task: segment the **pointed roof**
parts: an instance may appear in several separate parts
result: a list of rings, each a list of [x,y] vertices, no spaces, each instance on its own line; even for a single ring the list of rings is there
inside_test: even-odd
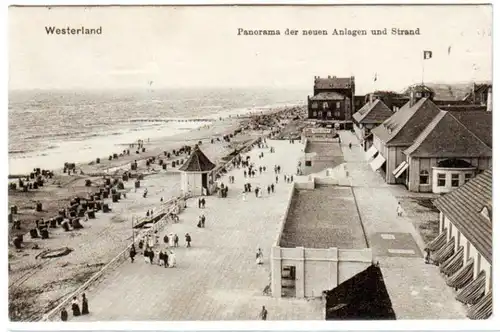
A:
[[[366,319],[375,320],[377,319],[392,320],[396,318],[389,295],[386,288],[380,268],[376,266],[372,265],[365,270],[338,285],[336,288],[326,292],[326,320],[359,320]]]
[[[328,92],[321,92],[310,98],[312,100],[340,100],[338,101],[343,100],[347,97],[339,93],[332,91]]]
[[[354,114],[353,115],[354,120],[360,123],[379,123],[384,121],[393,115],[393,113],[386,105],[383,101],[378,99],[374,101],[366,103],[363,107]]]
[[[198,145],[195,146],[190,156],[186,162],[179,168],[180,171],[187,172],[208,172],[214,169],[216,165],[212,163],[204,153],[200,150]]]
[[[347,89],[351,88],[352,84],[354,83],[354,79],[350,77],[344,78],[333,76],[334,77],[323,78],[317,77],[315,78],[314,85],[315,89]]]
[[[373,134],[376,136],[388,146],[409,146],[413,144],[415,140],[427,126],[440,112],[439,108],[428,98],[421,98],[412,106],[410,106],[410,102],[406,103],[403,107],[380,125],[372,130]]]
[[[492,157],[492,149],[461,122],[452,115],[452,113],[445,111],[441,111],[421,133],[410,147],[404,151],[405,154],[414,157],[436,157],[443,158],[476,157]]]
[[[491,212],[492,202],[492,169],[490,168],[451,192],[440,197],[433,202],[437,209],[441,211],[458,229],[490,264],[492,263],[492,220],[484,216],[481,212],[486,206]]]

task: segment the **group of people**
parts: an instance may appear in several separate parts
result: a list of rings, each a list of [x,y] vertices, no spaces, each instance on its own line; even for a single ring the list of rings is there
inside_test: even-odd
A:
[[[172,250],[166,249],[157,251],[157,255],[156,256],[153,250],[153,249],[148,247],[144,251],[143,255],[146,263],[155,264],[154,260],[155,256],[158,258],[156,264],[160,266],[164,266],[165,268],[169,267],[172,268],[176,266],[176,259],[175,254]]]
[[[204,197],[200,198],[198,200],[198,206],[201,210],[201,208],[205,208],[206,202]]]
[[[76,296],[74,296],[72,301],[71,303],[71,307],[72,313],[74,317],[77,317],[81,315],[85,315],[89,314],[88,299],[87,299],[85,294],[82,294],[82,306],[80,311],[80,306],[78,300]],[[68,312],[64,307],[61,311],[60,318],[61,316],[61,321],[67,321],[69,316]]]
[[[206,218],[204,214],[203,214],[199,216],[199,220],[197,226],[199,228],[205,228],[205,224]]]

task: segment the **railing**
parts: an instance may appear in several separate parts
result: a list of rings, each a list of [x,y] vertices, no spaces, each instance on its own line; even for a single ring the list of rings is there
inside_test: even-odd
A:
[[[63,307],[68,306],[74,296],[78,297],[106,272],[114,267],[117,267],[127,259],[131,246],[136,244],[143,237],[153,234],[154,231],[162,229],[167,223],[169,214],[175,209],[177,209],[177,201],[190,198],[190,194],[171,199],[164,203],[158,214],[166,213],[164,217],[157,221],[152,228],[148,229],[137,236],[131,244],[130,244],[101,269],[69,296],[47,314],[43,316],[42,321],[49,321],[57,315],[61,311]],[[147,217],[139,219],[138,222],[142,222]],[[179,212],[182,211],[183,207],[179,205]]]

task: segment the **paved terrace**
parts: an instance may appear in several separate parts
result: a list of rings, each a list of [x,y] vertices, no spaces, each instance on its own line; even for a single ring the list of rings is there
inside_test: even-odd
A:
[[[378,174],[372,171],[356,138],[351,132],[341,131],[342,147],[350,180],[369,244],[373,251],[375,260],[379,261],[387,289],[390,296],[397,319],[465,319],[465,309],[460,303],[456,301],[454,291],[446,285],[436,266],[425,264],[422,255],[424,243],[412,224],[410,217],[404,213],[402,217],[397,217],[396,211],[397,201],[390,186],[386,184]],[[348,146],[349,142],[354,143],[351,150]]]
[[[313,190],[296,190],[292,199],[292,203],[283,232],[280,244],[281,247],[329,248],[336,247],[342,249],[366,248],[367,244],[354,200],[353,192],[350,187],[321,186]]]
[[[228,184],[227,175],[221,180],[229,186],[228,198],[207,197],[206,209],[198,210],[197,199],[188,200],[188,207],[180,216],[180,222],[169,226],[162,232],[161,237],[170,232],[178,234],[181,246],[175,250],[177,262],[177,268],[166,268],[145,263],[142,256],[138,256],[135,263],[126,262],[110,273],[99,283],[87,291],[91,315],[75,318],[71,317],[70,321],[149,320],[258,320],[262,304],[267,307],[269,320],[323,319],[324,304],[318,300],[309,301],[292,299],[278,299],[262,295],[263,288],[270,282],[269,250],[276,238],[280,221],[284,214],[292,185],[282,182],[284,173],[293,174],[304,145],[298,143],[290,144],[286,141],[267,141],[277,149],[272,155],[267,149],[255,149],[248,153],[257,166],[264,165],[268,168],[266,172],[251,179],[244,179],[242,169],[232,170],[228,175],[235,175],[235,184]],[[244,202],[241,194],[244,182],[251,182],[254,189],[256,185],[265,188],[276,179],[273,170],[275,164],[281,164],[282,172],[274,194],[268,195],[266,190],[262,198],[257,198],[251,193]],[[258,246],[263,249],[265,258],[263,267],[255,265],[255,253]],[[196,227],[199,215],[203,212],[206,217],[206,228],[202,229]],[[187,231],[192,237],[192,248],[184,248],[184,235]],[[258,159],[258,153],[264,151],[264,159]]]

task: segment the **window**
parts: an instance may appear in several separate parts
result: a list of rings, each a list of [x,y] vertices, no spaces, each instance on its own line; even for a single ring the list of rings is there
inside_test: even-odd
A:
[[[436,174],[438,175],[437,184],[438,187],[444,187],[446,184],[446,174],[440,173]]]
[[[417,98],[421,98],[422,97],[422,93],[418,92],[417,91],[416,96]]]
[[[340,118],[340,112],[339,111],[335,111],[335,113],[334,114],[336,118]]]
[[[317,116],[317,112],[315,111],[313,111],[313,115],[314,117]]]
[[[453,187],[458,187],[459,185],[459,174],[452,174],[451,185]]]
[[[312,165],[311,160],[306,160],[305,162],[305,166],[310,167]]]
[[[327,114],[328,117],[331,117],[332,116],[332,112],[330,111],[328,111]]]
[[[312,103],[312,107],[313,109],[317,109],[318,108],[318,104],[319,103],[316,102]]]
[[[323,104],[323,109],[328,109],[328,104],[329,103],[325,102]]]
[[[322,113],[324,112],[319,111],[318,114],[318,118],[321,118],[322,117]]]
[[[466,173],[465,176],[465,182],[469,181],[472,177],[472,174],[470,173]]]
[[[422,170],[420,173],[420,184],[429,184],[429,172],[426,170]]]
[[[336,103],[336,108],[339,109],[340,109],[340,106],[341,104],[338,100]]]

